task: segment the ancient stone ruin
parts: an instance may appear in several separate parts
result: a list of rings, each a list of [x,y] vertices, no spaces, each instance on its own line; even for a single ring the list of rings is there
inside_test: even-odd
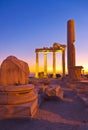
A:
[[[29,76],[29,68],[27,63],[19,59],[14,56],[10,56],[5,59],[2,63],[0,69],[0,118],[17,117],[34,116],[38,108],[41,103],[45,99],[60,98],[58,99],[64,100],[64,92],[60,85],[55,83],[56,81],[50,83],[49,79],[47,76],[47,54],[49,53],[53,53],[53,78],[56,78],[56,54],[57,52],[61,52],[62,54],[62,75],[63,77],[60,83],[71,87],[69,88],[72,89],[76,90],[77,96],[82,97],[82,100],[86,101],[87,107],[88,105],[88,81],[87,83],[79,81],[80,79],[81,81],[81,71],[83,67],[81,66],[76,66],[75,59],[75,48],[74,43],[75,39],[74,24],[74,20],[69,20],[67,23],[67,59],[68,75],[68,79],[65,75],[65,53],[66,45],[63,45],[58,43],[54,43],[53,46],[49,47],[50,48],[47,47],[39,48],[35,50],[36,54],[36,73],[35,78],[31,79],[30,83],[28,78]],[[40,53],[44,53],[44,72],[39,74],[39,55]],[[64,83],[64,78],[66,79]]]
[[[32,84],[28,84],[29,68],[27,63],[21,60],[20,60],[13,56],[10,56],[6,58],[1,65],[0,72],[0,118],[17,117],[33,116],[36,111],[37,111],[38,105],[38,95],[36,91],[34,89],[34,85]]]
[[[4,118],[19,117],[25,117],[34,116],[34,115],[36,112],[38,108],[38,95],[34,90],[34,85],[30,84],[29,86],[29,84],[27,85],[11,86],[3,86],[5,87],[0,86],[0,118]]]
[[[81,66],[76,66],[75,63],[76,65],[75,61],[76,63],[75,56],[76,56],[75,51],[75,44],[74,46],[75,39],[75,35],[74,24],[74,20],[69,20],[67,23],[67,59],[68,73],[70,80],[80,80],[81,78],[81,71],[83,67]]]
[[[18,85],[28,84],[28,78],[29,72],[29,68],[27,63],[21,60],[20,60],[14,56],[10,56],[6,58],[2,63],[0,69],[0,85],[3,86]]]
[[[38,78],[39,78],[39,54],[42,53],[44,54],[44,76],[46,79],[47,75],[47,65],[48,67],[47,62],[47,57],[48,53],[52,53],[53,55],[53,78],[56,78],[56,54],[57,52],[61,52],[62,54],[62,74],[64,77],[65,73],[65,53],[66,45],[63,45],[58,43],[54,43],[52,47],[46,47],[35,49],[36,57],[36,73],[35,77]]]

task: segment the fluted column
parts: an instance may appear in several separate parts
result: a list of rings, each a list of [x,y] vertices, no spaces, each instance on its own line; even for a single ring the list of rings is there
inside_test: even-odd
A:
[[[65,73],[65,50],[62,50],[62,74],[64,77]]]
[[[44,52],[44,77],[47,77],[47,54],[48,53]]]
[[[56,52],[53,52],[53,78],[56,78]]]
[[[35,77],[38,78],[39,76],[38,77],[39,67],[39,54],[40,53],[36,52],[36,73]]]

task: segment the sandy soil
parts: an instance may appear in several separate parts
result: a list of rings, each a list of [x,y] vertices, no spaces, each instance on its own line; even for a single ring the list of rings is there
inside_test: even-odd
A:
[[[0,130],[88,130],[88,109],[78,97],[76,96],[75,91],[66,87],[62,83],[62,85],[64,92],[64,98],[62,102],[60,99],[56,99],[48,100],[43,102],[38,110],[38,111],[34,117],[32,118],[27,117],[25,118],[6,119],[4,119],[0,120]],[[53,84],[53,81],[52,82]],[[57,83],[58,85],[58,82]]]

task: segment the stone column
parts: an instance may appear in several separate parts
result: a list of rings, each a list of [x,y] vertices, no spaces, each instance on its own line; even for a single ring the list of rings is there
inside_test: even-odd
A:
[[[53,78],[56,78],[56,52],[53,52]]]
[[[48,53],[44,52],[44,77],[47,77],[47,54]]]
[[[71,80],[76,80],[74,81],[78,80],[81,80],[81,71],[83,67],[81,66],[75,66],[75,45],[74,47],[75,37],[74,24],[74,20],[69,20],[67,23],[67,58],[68,62],[67,60],[68,69],[68,73],[69,77]]]
[[[71,73],[71,69],[69,68],[73,68],[71,67],[75,66],[75,45],[74,47],[75,37],[74,24],[74,20],[69,20],[67,23],[67,60],[68,72],[69,76]]]
[[[37,51],[36,54],[36,73],[35,77],[38,78],[39,76],[38,77],[39,67],[39,55]]]
[[[65,50],[62,50],[62,75],[65,76]]]

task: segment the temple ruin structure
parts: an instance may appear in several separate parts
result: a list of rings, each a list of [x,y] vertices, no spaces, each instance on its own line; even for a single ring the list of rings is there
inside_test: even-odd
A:
[[[39,70],[39,54],[42,53],[44,54],[44,77],[47,77],[47,54],[49,53],[53,53],[53,76],[55,79],[56,75],[56,53],[58,52],[62,52],[62,73],[64,77],[65,73],[65,51],[66,45],[62,45],[58,43],[54,43],[53,46],[48,48],[48,47],[39,48],[35,50],[36,56],[36,73],[35,77],[38,78],[39,78],[39,74],[38,76]]]
[[[81,78],[81,71],[83,67],[81,66],[74,66],[76,65],[75,60],[75,55],[76,57],[75,50],[75,44],[74,46],[75,39],[75,35],[74,24],[74,20],[69,20],[67,23],[67,60],[68,74],[70,78],[70,79],[75,80],[80,80]]]

